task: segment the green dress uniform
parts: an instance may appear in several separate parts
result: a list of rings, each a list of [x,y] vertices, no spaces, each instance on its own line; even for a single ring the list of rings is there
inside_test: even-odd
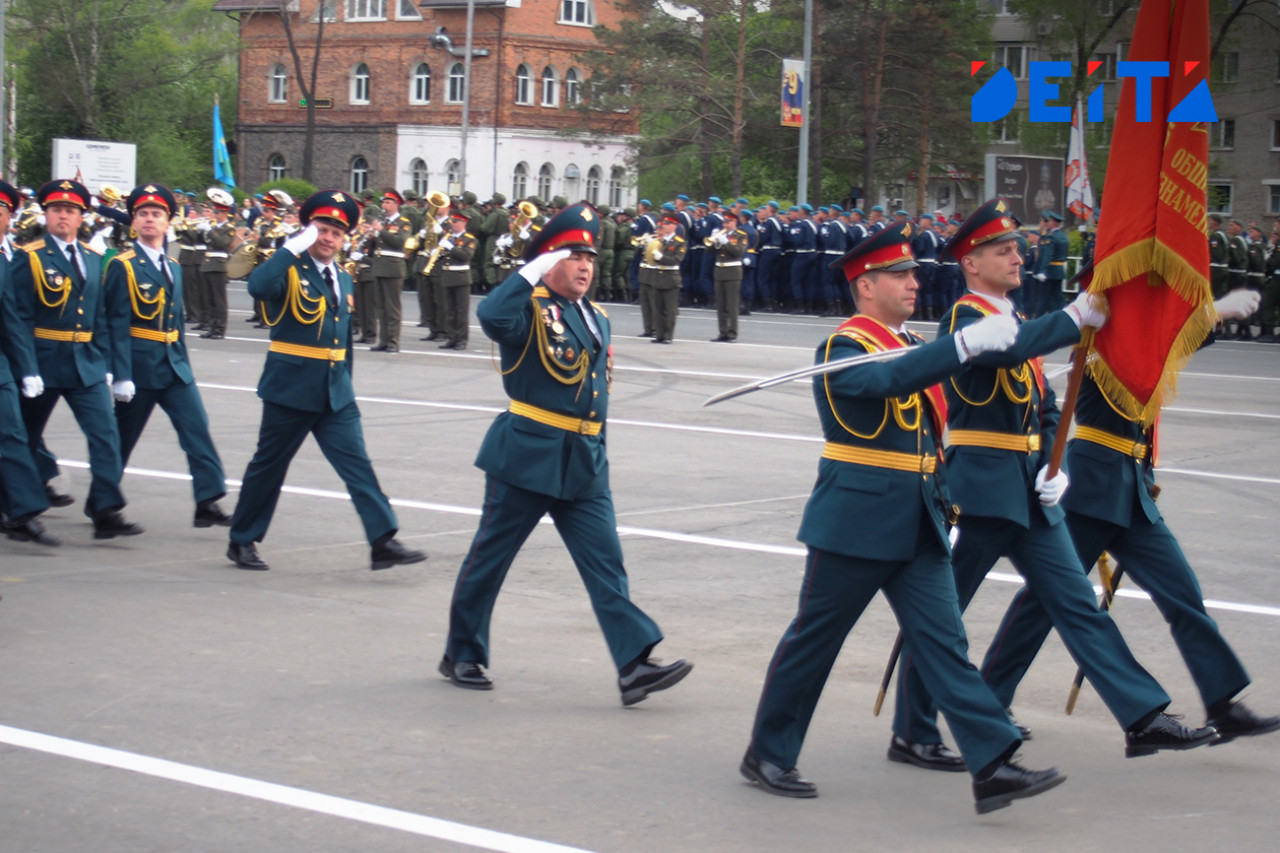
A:
[[[206,338],[221,339],[225,334],[228,315],[227,292],[227,267],[235,232],[233,223],[229,219],[221,223],[215,223],[205,232],[203,238],[207,247],[199,271],[202,283],[205,311],[204,322],[207,327]]]
[[[1035,316],[1041,316],[1061,309],[1065,303],[1062,290],[1065,277],[1065,267],[1069,252],[1069,241],[1061,227],[1056,227],[1041,237],[1037,259],[1037,274],[1046,276],[1039,284],[1037,305],[1035,311]],[[1053,218],[1061,225],[1061,217],[1053,213],[1049,218]]]
[[[367,453],[353,388],[350,313],[347,297],[352,291],[352,278],[340,268],[332,291],[311,256],[304,252],[300,258],[282,247],[265,263],[255,269],[248,280],[249,294],[265,303],[264,316],[270,327],[270,347],[257,391],[264,404],[257,449],[245,473],[230,532],[232,544],[243,546],[262,541],[271,522],[290,462],[309,433],[313,436],[347,488],[371,545],[393,537],[398,528],[397,518],[379,484]]]
[[[741,298],[741,285],[743,277],[743,259],[746,253],[748,240],[746,232],[737,227],[726,242],[715,249],[714,270],[714,296],[717,315],[719,335],[715,340],[725,342],[736,341],[738,333],[738,320]]]
[[[655,235],[646,248],[645,257],[641,264],[641,299],[644,300],[646,272],[647,276],[653,339],[657,343],[668,343],[672,341],[678,312],[681,286],[680,267],[688,247],[685,239],[677,234],[673,234],[666,238]]]
[[[1067,524],[1080,564],[1091,569],[1104,550],[1114,556],[1130,578],[1148,593],[1167,622],[1206,708],[1235,696],[1250,684],[1249,675],[1206,611],[1197,577],[1156,506],[1152,433],[1114,409],[1091,377],[1084,378],[1075,411],[1076,429],[1067,449],[1066,465],[1072,480],[1063,499]],[[1025,587],[1014,596],[982,666],[983,676],[1006,707],[1011,704],[1015,691],[1050,630],[1051,622],[1035,593]]]
[[[612,372],[610,324],[606,313],[585,298],[575,304],[540,283],[536,287],[515,272],[481,301],[476,314],[484,333],[498,344],[504,389],[510,400],[509,410],[497,416],[486,434],[475,463],[485,474],[485,497],[477,533],[458,573],[450,611],[446,661],[488,664],[490,619],[500,587],[519,550],[542,517],[549,513],[581,576],[613,660],[618,669],[646,655],[663,637],[658,625],[631,601],[610,489],[605,429]],[[525,258],[531,258],[570,224],[596,219],[583,204],[564,210],[530,243]]]
[[[598,298],[603,301],[609,301],[615,298],[612,292],[612,277],[617,229],[616,223],[609,214],[608,208],[601,210],[601,229],[599,249],[589,297],[594,299]]]
[[[1210,263],[1210,281],[1212,294],[1215,299],[1220,298],[1226,294],[1229,289],[1229,269],[1228,242],[1226,234],[1221,229],[1214,229],[1208,234]]]
[[[1229,235],[1227,243],[1228,277],[1228,289],[1233,290],[1244,287],[1247,283],[1248,261],[1248,243],[1241,234]]]
[[[182,221],[175,228],[175,233],[179,243],[178,261],[183,270],[183,278],[187,285],[186,289],[187,300],[184,305],[185,321],[206,329],[207,312],[204,302],[203,280],[200,270],[207,247],[203,234],[196,225]]]
[[[126,466],[155,406],[159,405],[173,424],[180,446],[186,455],[197,506],[207,505],[226,495],[225,473],[211,436],[208,419],[188,358],[182,316],[184,294],[181,267],[160,253],[158,258],[148,254],[139,242],[134,249],[116,256],[108,263],[104,287],[112,301],[123,297],[132,306],[128,330],[131,358],[124,365],[128,368],[115,376],[115,381],[132,380],[137,388],[134,398],[128,402],[116,401],[115,413],[120,435],[120,454]]]
[[[375,280],[375,296],[378,320],[378,343],[374,349],[389,351],[398,351],[402,315],[401,306],[401,296],[407,272],[404,245],[407,239],[415,233],[408,218],[401,213],[387,220],[377,234],[372,269]]]
[[[632,235],[630,225],[624,222],[617,223],[614,247],[615,251],[613,269],[608,273],[611,277],[613,292],[617,301],[626,303],[631,301],[631,285],[629,279],[630,270],[635,253],[635,249],[631,241]]]
[[[449,248],[441,250],[436,266],[440,271],[440,280],[445,302],[444,330],[447,337],[441,348],[466,349],[469,333],[469,312],[472,278],[472,261],[477,245],[477,238],[467,231],[457,234],[447,234],[440,239],[443,244],[447,238]]]
[[[502,274],[494,260],[494,256],[499,250],[496,244],[498,239],[510,232],[510,216],[505,208],[506,200],[505,196],[496,192],[491,200],[492,210],[484,217],[482,228],[486,236],[481,250],[484,274],[483,281],[487,289],[498,285],[502,279]]]

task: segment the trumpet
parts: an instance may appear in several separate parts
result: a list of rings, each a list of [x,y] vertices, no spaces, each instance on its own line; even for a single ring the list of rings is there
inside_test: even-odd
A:
[[[703,240],[704,247],[711,249],[719,247],[718,237],[722,234],[726,234],[729,230],[726,228],[721,228],[714,232]]]
[[[631,236],[630,243],[633,248],[644,248],[655,235],[651,233],[632,237]]]

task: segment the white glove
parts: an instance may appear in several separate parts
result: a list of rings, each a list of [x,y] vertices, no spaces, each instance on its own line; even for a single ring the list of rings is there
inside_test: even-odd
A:
[[[510,247],[513,243],[513,239],[509,232],[502,235],[496,239],[495,244],[496,247],[503,249]]]
[[[663,257],[663,253],[659,250],[655,250],[652,255],[653,260],[659,260]]]
[[[500,252],[495,252],[492,256],[492,261],[495,266],[501,265],[505,259],[503,254]]]
[[[95,196],[90,196],[90,206],[96,210],[100,205],[99,199]]]
[[[109,372],[106,372],[105,377],[105,383],[110,387],[113,383],[113,373]]]
[[[208,233],[212,227],[211,223],[205,221],[201,222],[197,225],[197,229],[202,233]]]
[[[1252,315],[1258,308],[1260,301],[1260,293],[1242,288],[1230,292],[1222,298],[1214,302],[1213,307],[1221,320],[1240,319]]]
[[[568,249],[561,249],[556,251],[541,254],[520,268],[517,272],[532,285],[536,285],[543,275],[560,261],[567,258],[573,253]]]
[[[992,314],[962,329],[956,336],[962,361],[967,361],[980,353],[1008,350],[1017,340],[1017,324],[1013,317],[1008,315]]]
[[[446,238],[438,241],[438,246],[441,251],[450,251],[454,246],[453,240]]]
[[[44,385],[42,377],[38,376],[33,376],[23,377],[22,382],[22,392],[24,396],[30,399],[41,395],[44,390]]]
[[[518,236],[523,240],[528,240],[530,236],[530,232],[527,227],[522,229],[518,232]]]
[[[363,252],[357,251],[351,251],[348,256],[349,260],[355,261],[359,261],[365,256]]]
[[[1105,300],[1090,292],[1086,291],[1079,294],[1072,304],[1064,309],[1079,327],[1089,326],[1099,330],[1105,325],[1107,318],[1105,311]]]
[[[440,222],[438,220],[433,223],[432,230],[434,234],[439,235],[444,233],[444,230]]]
[[[726,245],[729,239],[727,235],[722,232],[715,235],[714,240],[718,246],[722,246]]]
[[[284,242],[283,248],[291,253],[296,257],[300,257],[316,240],[318,236],[318,230],[315,224],[310,224],[304,229]]]
[[[111,386],[113,398],[117,401],[127,403],[133,399],[136,393],[135,383],[129,380],[123,380],[115,383]]]
[[[416,234],[419,241],[425,240],[427,235],[427,230],[425,226]]]
[[[46,218],[44,213],[39,213],[36,218],[36,223],[43,227],[46,223]]]
[[[1038,281],[1043,282],[1047,280],[1046,274],[1042,273],[1038,273],[1033,277]]]
[[[1035,482],[1035,489],[1043,506],[1056,506],[1061,500],[1069,485],[1069,480],[1065,470],[1060,469],[1052,478],[1047,478],[1048,466],[1043,466],[1038,473]]]

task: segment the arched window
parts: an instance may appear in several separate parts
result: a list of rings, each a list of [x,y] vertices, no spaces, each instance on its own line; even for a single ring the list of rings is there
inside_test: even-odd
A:
[[[446,178],[449,192],[453,193],[455,185],[460,187],[462,182],[461,167],[461,162],[456,159],[450,159],[446,165]]]
[[[350,191],[354,194],[358,194],[362,192],[367,188],[369,167],[366,159],[362,156],[357,156],[351,161],[350,174]]]
[[[581,82],[579,73],[576,68],[571,68],[566,72],[565,79],[565,98],[566,104],[572,106],[581,102]]]
[[[555,171],[551,163],[544,163],[540,168],[537,181],[537,193],[542,199],[545,202],[552,197],[552,187]]]
[[[368,105],[370,97],[370,69],[365,63],[360,63],[354,68],[351,79],[351,104]]]
[[[416,104],[425,104],[430,102],[431,80],[431,73],[428,64],[424,62],[420,62],[413,68],[411,82],[410,102]]]
[[[561,0],[559,23],[575,24],[591,26],[595,24],[594,12],[590,0]]]
[[[554,107],[558,105],[558,82],[556,73],[553,67],[548,66],[543,69],[541,76],[541,106]]]
[[[512,179],[512,195],[513,199],[524,199],[528,194],[528,182],[529,170],[527,164],[520,162],[514,169]]]
[[[411,186],[414,192],[421,196],[425,196],[428,191],[428,169],[426,163],[420,158],[416,158],[410,162],[411,182]]]
[[[276,103],[285,103],[288,98],[288,76],[284,64],[276,63],[271,69],[269,80],[269,102]]]
[[[614,166],[611,170],[608,189],[609,205],[615,208],[623,206],[623,188],[625,176],[625,172],[623,168]]]
[[[579,167],[575,164],[571,163],[564,167],[563,176],[563,194],[570,198],[575,200],[580,198],[579,185],[579,180],[581,175]]]
[[[521,64],[516,71],[516,76],[515,99],[516,103],[526,105],[532,104],[532,92],[531,73],[529,67],[525,64]]]
[[[268,181],[275,181],[280,180],[286,177],[286,162],[284,156],[278,153],[271,155],[268,162]]]
[[[601,169],[597,166],[592,166],[589,170],[587,175],[585,196],[587,201],[593,205],[599,205],[599,196],[601,177]]]
[[[448,83],[447,102],[452,103],[462,103],[465,95],[465,76],[463,63],[457,62],[450,67],[448,78]]]

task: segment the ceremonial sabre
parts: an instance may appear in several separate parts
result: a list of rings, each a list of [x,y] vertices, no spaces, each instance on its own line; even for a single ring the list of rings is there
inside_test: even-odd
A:
[[[892,360],[913,351],[910,346],[897,349],[879,351],[817,364],[794,370],[738,387],[714,396],[704,402],[704,407],[759,390],[799,379],[836,372],[859,364]]]
[[[1114,572],[1109,571],[1109,556],[1108,552],[1103,552],[1097,562],[1102,590],[1102,601],[1100,605],[1100,610],[1108,613],[1113,603],[1115,594],[1124,571],[1123,566],[1118,566]],[[1085,676],[1083,669],[1077,668],[1065,709],[1066,714],[1072,714],[1082,686]]]

